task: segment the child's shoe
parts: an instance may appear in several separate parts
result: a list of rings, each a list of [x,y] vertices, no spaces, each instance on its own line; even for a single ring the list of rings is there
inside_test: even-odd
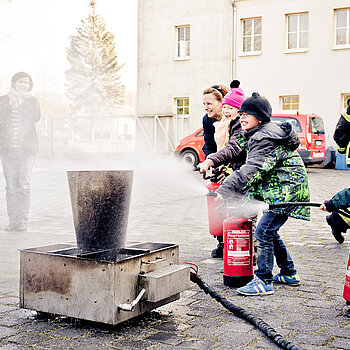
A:
[[[273,277],[273,282],[290,285],[293,286],[299,286],[300,284],[300,279],[299,275],[296,274],[291,276],[287,276],[280,273]]]
[[[254,275],[254,279],[245,286],[241,287],[242,288],[237,289],[237,292],[243,295],[249,296],[268,295],[273,294],[274,292],[273,283],[267,284],[258,277]]]
[[[220,242],[219,243],[215,249],[213,251],[212,249],[211,256],[214,258],[223,258],[223,254],[224,244]]]
[[[333,214],[326,216],[326,220],[329,226],[331,227],[334,238],[341,244],[344,242],[344,237],[342,236],[342,232],[346,232],[347,228],[348,228],[347,225],[337,213],[331,213]]]

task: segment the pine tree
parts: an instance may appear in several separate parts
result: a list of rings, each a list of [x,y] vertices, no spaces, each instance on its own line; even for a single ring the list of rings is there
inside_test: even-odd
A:
[[[86,115],[94,117],[113,113],[114,108],[124,102],[125,90],[124,86],[121,84],[119,72],[125,64],[119,65],[116,52],[114,40],[114,35],[106,30],[106,25],[101,15],[95,15],[95,1],[92,0],[90,5],[92,8],[92,13],[86,19],[81,21],[81,27],[77,28],[77,35],[70,36],[70,46],[67,50],[67,58],[72,67],[66,73],[67,85],[67,92],[66,93],[74,112],[82,115]]]

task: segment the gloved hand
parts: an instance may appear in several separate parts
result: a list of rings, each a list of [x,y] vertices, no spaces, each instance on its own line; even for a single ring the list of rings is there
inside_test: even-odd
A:
[[[326,200],[320,207],[319,209],[323,211],[325,211],[332,212],[336,210],[336,208],[332,201],[333,200]]]

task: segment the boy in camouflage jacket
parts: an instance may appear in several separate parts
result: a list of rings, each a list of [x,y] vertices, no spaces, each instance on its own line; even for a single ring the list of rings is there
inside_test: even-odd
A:
[[[241,146],[247,153],[246,163],[238,170],[228,176],[217,191],[217,200],[227,199],[238,194],[271,203],[284,202],[309,202],[309,191],[307,175],[302,159],[296,151],[300,143],[298,136],[289,123],[276,124],[270,123],[272,110],[268,101],[257,93],[253,93],[251,97],[244,101],[240,109],[240,121],[244,132],[239,138]],[[289,207],[270,210],[264,213],[255,231],[255,237],[258,242],[258,248],[257,269],[254,273],[254,279],[245,286],[238,289],[239,293],[245,295],[260,295],[273,294],[274,291],[272,281],[295,286],[301,284],[291,257],[278,232],[280,228],[287,220],[289,216],[300,219],[310,220],[310,207],[291,206]],[[272,275],[274,256],[281,272],[274,276]]]

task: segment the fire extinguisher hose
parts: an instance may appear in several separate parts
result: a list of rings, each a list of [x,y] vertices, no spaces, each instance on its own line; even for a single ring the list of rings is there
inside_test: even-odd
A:
[[[205,293],[209,295],[221,304],[228,310],[233,313],[237,316],[245,320],[256,327],[260,330],[270,339],[282,349],[293,350],[301,350],[303,349],[296,345],[291,342],[284,339],[282,335],[278,333],[270,326],[265,322],[259,318],[249,313],[244,309],[229,302],[226,298],[222,296],[213,289],[195,272],[191,270],[190,274],[190,278],[192,282],[197,284]]]

